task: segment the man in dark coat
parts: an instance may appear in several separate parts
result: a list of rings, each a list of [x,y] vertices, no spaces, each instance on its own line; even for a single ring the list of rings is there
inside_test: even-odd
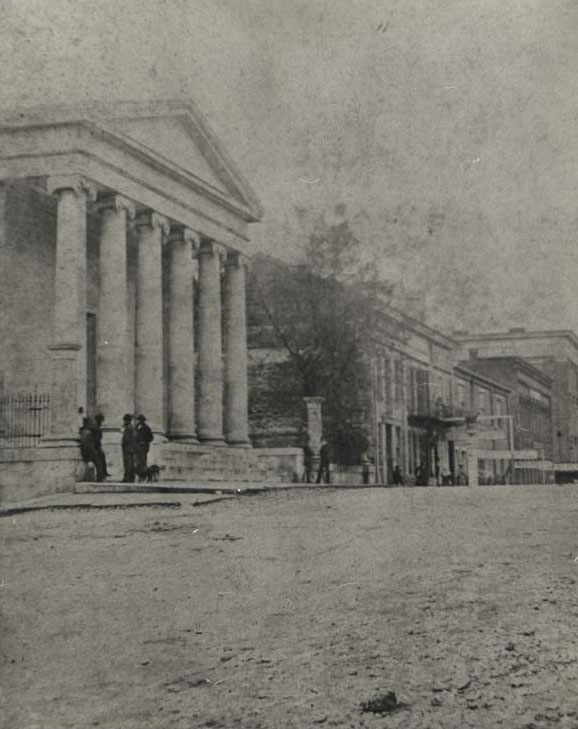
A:
[[[133,423],[133,416],[130,414],[125,414],[123,418],[122,440],[121,442],[124,472],[123,483],[130,483],[134,482],[135,474],[135,465],[137,449],[136,429]]]
[[[137,450],[136,463],[136,472],[139,478],[145,478],[147,467],[147,458],[150,447],[150,444],[153,440],[153,434],[150,428],[146,422],[146,417],[142,414],[137,417],[138,423],[136,429]]]
[[[93,431],[97,453],[100,464],[100,471],[103,478],[98,480],[103,480],[110,475],[107,470],[106,458],[102,446],[103,431],[102,427],[104,419],[103,415],[99,413],[94,418],[94,427]]]
[[[320,459],[319,464],[319,468],[316,481],[317,484],[323,483],[330,484],[330,453],[329,446],[326,440],[323,438],[321,445],[319,456]]]
[[[402,485],[404,484],[404,480],[403,475],[401,469],[399,465],[396,465],[393,471],[393,484],[396,485]]]
[[[92,426],[93,424],[89,418],[83,418],[82,425],[80,432],[80,447],[82,460],[85,465],[85,473],[84,477],[87,481],[90,478],[89,473],[89,465],[93,464],[95,468],[97,481],[100,481],[104,479],[101,469],[100,460],[98,455]]]
[[[313,464],[313,452],[309,442],[309,438],[308,437],[303,450],[304,478],[304,483],[311,483],[312,478]]]

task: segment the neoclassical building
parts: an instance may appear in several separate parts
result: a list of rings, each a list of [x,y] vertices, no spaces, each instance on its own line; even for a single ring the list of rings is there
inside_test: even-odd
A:
[[[123,413],[144,413],[155,435],[155,458],[168,478],[239,478],[287,477],[295,465],[296,452],[249,449],[245,296],[245,262],[249,249],[248,226],[261,218],[261,206],[194,105],[177,102],[157,102],[41,108],[0,117],[0,337],[0,380],[3,395],[36,389],[50,394],[49,425],[33,448],[17,449],[5,438],[0,453],[0,482],[6,491],[28,482],[38,491],[39,478],[47,489],[69,487],[78,474],[79,407],[84,413],[105,415],[105,443],[113,468],[120,468],[120,429]]]

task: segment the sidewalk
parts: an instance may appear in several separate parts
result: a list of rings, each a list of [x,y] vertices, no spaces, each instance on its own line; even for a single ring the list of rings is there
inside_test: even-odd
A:
[[[0,517],[4,517],[32,511],[74,509],[78,510],[101,509],[118,509],[140,507],[179,508],[183,505],[195,507],[211,503],[234,498],[235,494],[201,493],[190,492],[181,494],[178,499],[174,494],[166,493],[150,492],[132,493],[98,492],[96,493],[57,493],[19,502],[10,503],[0,508]]]
[[[216,481],[196,482],[167,481],[151,483],[94,482],[80,482],[76,484],[74,492],[56,493],[18,502],[7,503],[0,508],[0,517],[30,511],[57,509],[89,509],[143,507],[179,507],[183,504],[196,506],[232,498],[237,496],[292,489],[365,489],[378,488],[378,485],[351,485],[265,482],[224,482]]]

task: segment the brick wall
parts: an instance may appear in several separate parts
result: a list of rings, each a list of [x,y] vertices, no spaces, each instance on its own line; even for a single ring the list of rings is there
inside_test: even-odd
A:
[[[298,447],[303,445],[305,426],[305,406],[300,393],[300,384],[291,361],[285,357],[282,350],[249,349],[249,412],[250,434],[254,445],[258,447]]]

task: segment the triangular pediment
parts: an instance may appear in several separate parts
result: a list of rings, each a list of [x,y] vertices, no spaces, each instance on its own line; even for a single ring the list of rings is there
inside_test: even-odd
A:
[[[160,116],[141,119],[122,119],[108,122],[106,126],[110,131],[122,134],[126,138],[145,148],[151,154],[162,158],[186,173],[195,177],[226,195],[235,194],[235,190],[231,190],[207,159],[200,148],[199,141],[194,139],[190,129],[182,117]]]
[[[263,214],[259,200],[225,151],[198,108],[192,102],[170,101],[93,103],[70,107],[63,106],[35,107],[21,111],[0,115],[0,131],[4,128],[24,127],[28,125],[47,126],[76,123],[85,125],[108,138],[110,142],[121,144],[156,166],[160,166],[194,186],[203,188],[209,193],[238,210],[248,220],[259,220]]]

